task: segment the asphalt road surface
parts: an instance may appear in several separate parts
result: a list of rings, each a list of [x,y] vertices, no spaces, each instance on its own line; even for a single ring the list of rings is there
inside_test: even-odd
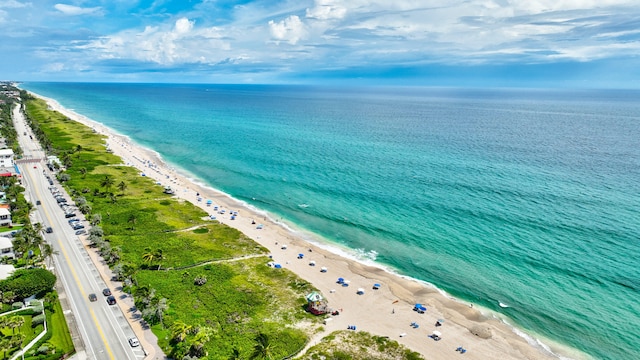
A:
[[[57,183],[54,174],[50,173],[45,165],[46,157],[36,140],[31,138],[32,132],[26,125],[23,114],[15,108],[14,113],[14,125],[18,134],[19,143],[24,152],[24,157],[18,164],[22,177],[23,185],[26,189],[25,196],[34,204],[40,201],[32,215],[32,221],[43,223],[43,228],[52,227],[52,233],[43,232],[45,240],[59,253],[53,257],[53,269],[63,287],[60,292],[67,300],[69,308],[65,310],[65,316],[77,325],[78,334],[71,334],[81,338],[80,347],[76,343],[78,359],[110,359],[115,360],[134,359],[142,359],[146,356],[141,346],[131,347],[127,340],[135,335],[119,306],[108,304],[101,290],[107,287],[98,270],[90,258],[82,242],[68,223],[68,220],[52,194],[47,174],[53,179],[54,185],[67,199],[69,204],[73,205],[71,199]],[[75,212],[87,231],[91,227],[79,211]],[[92,293],[97,295],[97,301],[90,301],[89,296]]]

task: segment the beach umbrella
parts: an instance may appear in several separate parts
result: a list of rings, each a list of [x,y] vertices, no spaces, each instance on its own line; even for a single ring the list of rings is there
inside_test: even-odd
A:
[[[344,282],[344,278],[340,277],[337,279],[337,283],[341,284],[342,283]]]
[[[314,261],[310,261],[309,264],[311,266],[315,266],[316,264],[316,262]]]
[[[206,203],[210,205],[212,204],[212,200],[207,200],[207,202]]]
[[[298,255],[298,259],[302,259],[304,256],[304,254],[300,253]]]
[[[378,283],[376,283],[373,285],[373,289],[377,289],[376,290],[380,288],[382,286]]]
[[[327,268],[326,267],[322,267],[321,270],[321,272],[327,272]]]
[[[441,332],[440,332],[436,330],[434,332],[433,330],[433,335],[439,337],[442,335]]]
[[[364,294],[365,290],[362,288],[358,288],[357,290],[357,294],[361,295]]]

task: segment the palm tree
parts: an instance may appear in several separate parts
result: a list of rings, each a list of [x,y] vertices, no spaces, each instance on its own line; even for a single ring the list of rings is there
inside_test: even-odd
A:
[[[40,233],[43,229],[43,227],[42,223],[37,222],[39,223],[33,223],[33,228],[36,233]]]
[[[100,185],[106,189],[107,191],[115,184],[115,180],[112,179],[109,175],[105,175],[105,178],[101,181]]]
[[[265,359],[270,360],[272,359],[271,348],[271,344],[269,339],[267,335],[263,333],[259,333],[255,339],[256,343],[254,346],[253,352],[250,357],[251,360],[258,359]]]
[[[175,321],[171,327],[172,335],[172,340],[173,340],[177,342],[182,342],[186,337],[192,330],[193,326],[189,325],[182,321],[178,320],[176,321]]]
[[[148,246],[146,249],[145,247],[145,252],[143,253],[142,258],[144,261],[149,263],[149,267],[155,260],[155,252],[153,252]]]
[[[199,357],[206,355],[204,352],[204,346],[210,339],[213,334],[213,329],[206,327],[201,327],[195,335],[192,341],[190,350],[190,354]]]
[[[117,186],[118,189],[124,194],[124,193],[127,188],[127,184],[123,181],[121,181]]]
[[[162,260],[166,259],[165,258],[165,257],[163,254],[163,253],[162,249],[156,249],[155,253],[154,253],[156,261],[158,262],[158,266],[157,270],[160,270]]]
[[[58,251],[54,250],[52,246],[49,244],[44,244],[41,249],[41,255],[43,259],[43,261],[47,262],[47,260],[51,260],[53,256],[54,255],[58,255],[59,253]],[[51,264],[47,264],[48,268]]]
[[[7,357],[7,351],[11,350],[13,348],[13,344],[11,343],[10,338],[7,337],[0,340],[0,352],[3,352],[3,359],[6,359]]]
[[[9,318],[8,325],[12,330],[13,334],[15,334],[15,330],[23,325],[25,321],[23,317],[21,316],[11,316],[13,317]]]

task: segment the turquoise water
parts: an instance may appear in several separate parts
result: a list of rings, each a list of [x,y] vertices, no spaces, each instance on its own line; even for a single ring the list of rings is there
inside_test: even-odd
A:
[[[57,100],[64,106],[104,124],[159,152],[166,161],[236,198],[385,264],[404,274],[432,283],[453,295],[505,314],[514,325],[580,350],[600,359],[640,359],[636,345],[640,336],[640,92],[599,91],[487,90],[398,88],[343,89],[290,86],[25,83],[21,87]],[[508,304],[510,308],[499,308],[498,301]]]

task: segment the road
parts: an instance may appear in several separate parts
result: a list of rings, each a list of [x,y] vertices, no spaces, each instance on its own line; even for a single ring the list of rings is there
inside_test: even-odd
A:
[[[32,203],[41,202],[32,214],[32,221],[42,223],[44,227],[52,227],[53,233],[44,233],[45,240],[52,245],[58,254],[53,256],[54,270],[64,289],[60,289],[61,297],[68,299],[69,309],[65,309],[66,318],[77,325],[77,329],[85,349],[77,349],[79,359],[90,359],[133,360],[145,358],[144,350],[140,347],[131,348],[127,340],[135,335],[120,307],[115,305],[108,305],[101,291],[107,286],[101,276],[82,242],[68,223],[63,211],[58,205],[51,192],[49,182],[45,175],[50,175],[56,187],[62,192],[71,204],[71,199],[55,181],[54,177],[45,166],[44,153],[37,141],[30,139],[31,130],[27,126],[23,115],[16,106],[13,113],[14,125],[18,134],[18,140],[25,156],[18,166],[22,175],[22,182],[26,190],[25,195]],[[99,299],[92,303],[88,297],[90,293],[95,293]],[[89,224],[83,218],[79,217],[88,230]],[[77,210],[77,215],[83,215]]]

